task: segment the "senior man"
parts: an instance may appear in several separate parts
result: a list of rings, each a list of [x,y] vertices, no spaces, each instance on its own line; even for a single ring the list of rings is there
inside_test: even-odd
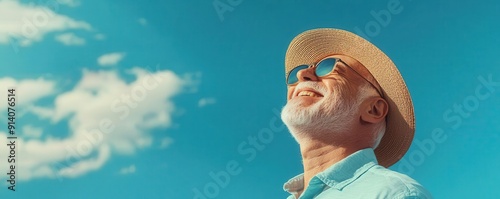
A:
[[[304,173],[292,178],[284,185],[284,189],[292,195],[288,199],[299,199],[328,199],[332,198],[347,199],[361,198],[366,199],[376,198],[393,199],[427,199],[432,197],[419,183],[407,176],[387,169],[404,156],[412,141],[415,127],[413,107],[407,87],[395,65],[381,50],[366,40],[350,32],[337,29],[313,29],[300,34],[293,39],[288,48],[285,59],[286,81],[288,88],[287,103],[282,111],[282,119],[295,139],[299,143],[303,161]]]

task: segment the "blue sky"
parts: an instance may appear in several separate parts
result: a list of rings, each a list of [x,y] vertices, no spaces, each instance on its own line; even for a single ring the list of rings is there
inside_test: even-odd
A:
[[[499,132],[500,72],[498,54],[500,47],[498,15],[500,3],[493,1],[481,2],[389,0],[364,2],[360,1],[224,1],[145,1],[49,0],[32,1],[0,0],[0,89],[14,86],[17,90],[18,179],[15,192],[8,191],[5,182],[0,190],[1,197],[20,198],[196,198],[199,190],[201,198],[284,198],[288,195],[281,190],[284,182],[302,171],[298,146],[279,120],[279,112],[285,103],[284,56],[288,44],[294,36],[308,29],[324,27],[340,28],[362,34],[389,55],[400,69],[413,98],[417,122],[415,141],[404,158],[391,169],[410,175],[431,191],[435,198],[492,198],[500,194],[495,185],[500,177]],[[1,158],[0,172],[7,172],[7,158]],[[0,141],[6,142],[7,131],[0,129]],[[5,145],[0,152],[1,157],[7,157]],[[7,105],[2,104],[0,110],[6,112]],[[0,119],[6,122],[6,114],[1,114]],[[0,180],[5,181],[8,175],[1,175]]]

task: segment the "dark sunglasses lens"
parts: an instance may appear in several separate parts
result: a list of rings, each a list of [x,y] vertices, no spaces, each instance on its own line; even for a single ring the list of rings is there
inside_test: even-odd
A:
[[[293,84],[298,82],[298,78],[297,75],[300,70],[306,69],[309,67],[306,65],[301,65],[293,69],[292,70],[289,74],[287,80],[287,84]]]
[[[323,60],[317,64],[316,71],[316,75],[319,77],[327,75],[334,69],[335,65],[337,60],[334,58],[328,58],[324,60]]]

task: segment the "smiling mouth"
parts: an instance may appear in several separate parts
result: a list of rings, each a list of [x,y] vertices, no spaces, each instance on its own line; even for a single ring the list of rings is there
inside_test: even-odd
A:
[[[310,91],[300,91],[297,96],[301,96],[316,97],[323,97],[323,96],[317,93]]]

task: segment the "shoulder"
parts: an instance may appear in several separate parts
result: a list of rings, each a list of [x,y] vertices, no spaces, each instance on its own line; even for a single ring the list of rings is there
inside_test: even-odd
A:
[[[408,199],[432,199],[431,194],[420,184],[409,176],[390,170],[379,165],[376,165],[367,171],[364,176],[369,179],[373,180],[374,186],[379,190],[379,194],[385,196],[382,198]]]

